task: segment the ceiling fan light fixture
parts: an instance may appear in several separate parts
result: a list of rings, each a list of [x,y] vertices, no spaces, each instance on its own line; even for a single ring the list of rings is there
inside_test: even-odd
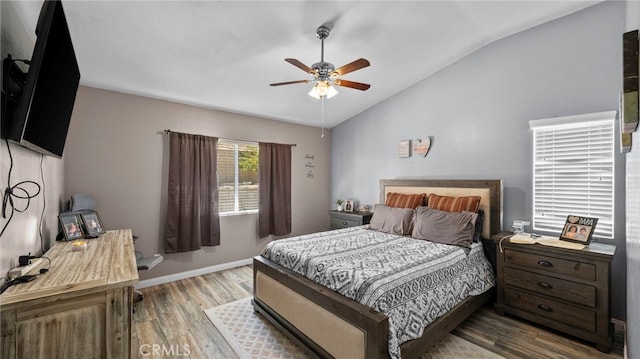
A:
[[[334,87],[330,85],[328,81],[318,81],[308,94],[312,97],[319,99],[325,97],[329,99],[338,94],[338,91]]]
[[[366,67],[370,66],[369,61],[364,58],[360,58],[336,69],[333,64],[324,61],[324,40],[329,36],[330,28],[323,25],[318,28],[316,32],[317,37],[321,40],[321,54],[320,61],[314,64],[310,67],[298,60],[293,58],[286,58],[285,61],[304,71],[304,72],[313,76],[313,79],[282,82],[269,84],[272,86],[277,86],[312,82],[316,83],[308,94],[317,99],[329,99],[339,93],[333,85],[337,86],[350,88],[362,91],[366,91],[370,88],[369,84],[341,79],[341,76]]]

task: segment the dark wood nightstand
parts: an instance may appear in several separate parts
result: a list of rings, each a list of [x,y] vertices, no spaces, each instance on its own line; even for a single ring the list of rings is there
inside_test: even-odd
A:
[[[329,210],[330,222],[330,229],[339,229],[363,225],[369,223],[373,214],[372,212],[348,212],[333,210]]]
[[[593,243],[581,250],[566,249],[536,244],[511,244],[508,237],[511,233],[498,233],[491,238],[496,241],[497,261],[497,300],[494,308],[501,314],[508,313],[563,332],[596,344],[598,350],[606,352],[610,351],[612,340],[612,327],[610,313],[610,285],[611,263],[616,247],[608,244]]]

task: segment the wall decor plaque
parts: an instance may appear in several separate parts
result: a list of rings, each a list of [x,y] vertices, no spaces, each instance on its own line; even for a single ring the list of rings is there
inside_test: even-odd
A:
[[[419,155],[426,157],[431,147],[432,139],[430,135],[429,137],[422,139],[417,139],[414,141],[413,150],[414,154]]]

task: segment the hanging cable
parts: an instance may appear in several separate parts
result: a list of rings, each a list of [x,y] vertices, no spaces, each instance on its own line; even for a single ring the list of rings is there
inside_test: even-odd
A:
[[[29,207],[31,199],[36,197],[41,192],[41,186],[36,182],[28,180],[20,182],[12,186],[11,183],[11,177],[13,166],[13,159],[8,140],[5,139],[7,149],[10,160],[10,165],[7,180],[7,186],[4,192],[2,207],[2,217],[7,219],[7,206],[9,206],[11,211],[7,221],[0,232],[0,237],[3,235],[7,227],[11,221],[15,212],[21,213],[26,211]],[[19,199],[25,199],[27,202],[23,209],[16,208],[14,201],[14,198]],[[36,194],[30,194],[23,186],[27,184],[33,184],[37,189]],[[17,191],[23,192],[17,195]]]
[[[8,153],[10,160],[10,164],[7,179],[7,187],[4,192],[3,196],[2,213],[2,218],[7,218],[7,206],[10,206],[11,211],[8,219],[0,232],[0,237],[2,236],[13,217],[15,211],[19,212],[23,212],[27,210],[29,206],[31,198],[36,197],[40,192],[40,185],[33,181],[23,181],[11,186],[11,177],[13,166],[13,159],[8,139],[5,139]],[[13,97],[17,94],[10,92],[8,85],[10,79],[4,79],[2,89],[3,94],[2,115],[3,119],[6,119],[8,114],[8,101],[10,97],[14,101]],[[13,66],[17,66],[15,62],[21,62],[30,65],[30,61],[22,59],[13,59],[10,54],[5,61],[8,59],[8,64],[6,72],[4,75],[8,77]],[[26,199],[27,203],[23,209],[15,208],[14,199]],[[26,184],[32,184],[36,186],[37,190],[35,194],[32,195],[22,186]],[[15,192],[22,192],[22,194],[18,194]]]
[[[43,206],[41,214],[38,231],[39,232],[42,255],[44,255],[46,251],[45,252],[44,240],[42,230],[42,226],[44,219],[46,208],[46,187],[44,177],[43,164],[44,158],[44,154],[41,154],[40,165],[40,172],[42,185],[43,199]]]
[[[324,138],[324,117],[324,102],[325,96],[322,96],[321,99],[321,138]]]

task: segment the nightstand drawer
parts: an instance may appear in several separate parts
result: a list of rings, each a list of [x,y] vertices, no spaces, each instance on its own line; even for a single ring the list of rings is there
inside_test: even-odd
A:
[[[591,307],[596,307],[596,288],[592,286],[538,274],[508,267],[504,267],[504,281],[505,285],[517,287],[564,300]]]
[[[567,259],[563,259],[535,254],[506,249],[504,258],[506,264],[514,264],[547,271],[555,273],[592,281],[596,281],[596,265]]]
[[[596,330],[596,315],[595,311],[578,308],[575,306],[566,304],[540,296],[522,292],[512,288],[505,288],[504,292],[506,305],[532,313],[563,324],[593,332]]]
[[[330,224],[332,229],[340,229],[344,228],[358,226],[362,224],[359,221],[340,218],[331,218],[331,224]]]
[[[340,229],[344,228],[364,225],[369,223],[372,217],[372,213],[368,212],[360,212],[356,211],[352,212],[335,211],[331,210],[333,211],[329,211],[330,221],[330,229]]]

